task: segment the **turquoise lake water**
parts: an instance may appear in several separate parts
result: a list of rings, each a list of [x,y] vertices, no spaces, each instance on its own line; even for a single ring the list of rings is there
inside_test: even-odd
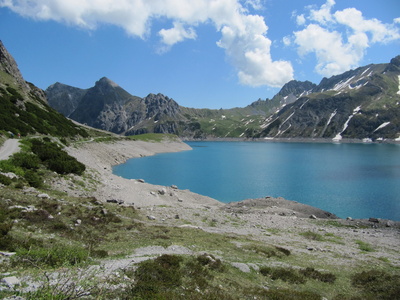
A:
[[[222,202],[231,202],[268,196],[281,197],[324,209],[340,217],[365,218],[371,217],[400,220],[400,145],[384,144],[285,143],[251,142],[187,142],[194,150],[175,153],[167,153],[129,160],[124,164],[114,167],[114,173],[125,178],[134,179],[142,178],[149,183],[167,186],[176,185],[181,189],[189,189],[194,192],[212,197]]]

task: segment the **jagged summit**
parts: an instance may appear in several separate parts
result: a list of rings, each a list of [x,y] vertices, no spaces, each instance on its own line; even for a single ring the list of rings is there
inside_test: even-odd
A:
[[[113,81],[106,77],[102,77],[102,78],[98,80],[95,84],[96,85],[109,85],[115,88],[115,87],[119,87],[120,86]]]
[[[279,96],[285,97],[291,95],[297,96],[298,97],[305,93],[306,92],[311,92],[317,85],[309,81],[302,81],[292,80],[285,84],[278,93]]]

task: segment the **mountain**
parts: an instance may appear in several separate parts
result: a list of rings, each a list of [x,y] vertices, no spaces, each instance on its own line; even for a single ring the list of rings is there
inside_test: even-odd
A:
[[[25,81],[19,70],[16,62],[0,40],[0,132],[4,133],[25,135],[38,133],[64,137],[80,135],[87,136],[87,132],[81,127],[69,120],[48,105],[45,92],[30,83]]]
[[[176,101],[162,94],[151,94],[142,98],[130,94],[105,76],[95,83],[94,87],[84,90],[58,83],[51,86],[45,91],[50,105],[65,115],[81,123],[120,134],[133,135],[150,132],[163,133],[173,133],[185,138],[241,137],[248,138],[325,138],[339,140],[343,138],[368,139],[397,139],[400,134],[400,96],[399,91],[400,55],[387,64],[373,64],[327,78],[323,78],[318,85],[307,81],[302,82],[294,80],[287,83],[272,99],[258,100],[245,107],[228,109],[197,109],[180,106]]]
[[[285,138],[293,138],[297,137],[310,138],[329,138],[339,142],[342,138],[375,140],[388,139],[397,139],[400,134],[400,94],[399,90],[400,68],[400,55],[387,64],[373,64],[358,68],[330,78],[325,78],[306,95],[300,97],[295,101],[265,119],[262,129],[256,137]]]
[[[52,85],[45,90],[50,105],[66,116],[81,123],[97,128],[120,134],[133,135],[151,132],[160,133],[172,133],[183,137],[196,138],[223,137],[251,137],[259,129],[259,125],[265,117],[285,105],[297,99],[304,91],[312,89],[315,85],[309,82],[302,82],[294,81],[290,82],[283,87],[280,93],[271,100],[259,100],[244,108],[220,109],[197,109],[180,106],[177,102],[167,96],[160,94],[150,94],[143,98],[132,95],[108,78],[103,77],[92,87],[88,89],[81,89],[58,83]]]

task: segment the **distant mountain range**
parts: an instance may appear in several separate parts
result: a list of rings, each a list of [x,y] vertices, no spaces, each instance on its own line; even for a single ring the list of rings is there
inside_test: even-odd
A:
[[[290,81],[272,99],[258,100],[243,108],[221,109],[198,109],[183,107],[167,96],[160,94],[150,94],[144,98],[131,95],[117,84],[105,77],[96,82],[93,88],[81,89],[59,83],[54,84],[47,88],[46,93],[50,105],[69,118],[94,127],[120,134],[133,135],[150,132],[163,133],[173,133],[185,138],[219,138],[223,137],[262,138],[325,138],[339,141],[343,138],[372,140],[389,139],[398,139],[400,135],[400,94],[399,90],[400,66],[400,55],[385,64],[372,64],[329,78],[325,78],[317,85],[310,82]]]

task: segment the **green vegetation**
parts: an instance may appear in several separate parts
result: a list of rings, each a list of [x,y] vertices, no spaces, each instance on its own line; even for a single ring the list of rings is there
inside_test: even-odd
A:
[[[0,86],[0,130],[5,134],[12,133],[15,135],[19,133],[23,136],[38,133],[62,137],[72,137],[76,136],[87,137],[88,135],[87,131],[78,126],[50,107],[45,103],[36,95],[32,93],[25,97],[21,91],[9,85],[5,89]],[[27,101],[28,97],[31,100]]]
[[[384,271],[376,270],[369,270],[358,273],[353,275],[351,281],[352,285],[360,290],[363,299],[380,299],[385,300],[400,299],[400,275],[392,275]]]
[[[126,137],[127,139],[139,141],[152,142],[172,141],[174,141],[178,140],[178,137],[176,135],[170,134],[149,133],[148,133],[146,134],[145,134],[130,136]]]
[[[86,168],[83,164],[79,162],[64,151],[60,145],[47,138],[41,139],[32,139],[24,140],[22,150],[12,155],[10,159],[6,160],[0,161],[0,171],[5,173],[10,172],[18,176],[12,179],[4,175],[0,174],[0,183],[1,183],[7,186],[22,187],[26,185],[37,188],[43,187],[44,179],[49,170],[62,175],[69,174],[73,174],[82,175]]]
[[[65,299],[70,295],[83,295],[88,293],[96,299],[255,299],[318,299],[322,297],[342,299],[379,299],[388,299],[397,292],[395,283],[399,281],[399,272],[385,261],[375,260],[381,271],[367,275],[359,275],[351,266],[338,268],[335,263],[317,259],[314,254],[301,254],[283,247],[256,240],[250,236],[211,233],[198,229],[162,226],[145,223],[141,210],[109,203],[101,203],[92,197],[71,197],[62,193],[47,191],[50,198],[39,198],[34,194],[27,194],[10,186],[0,189],[0,250],[17,252],[8,262],[0,265],[0,272],[16,272],[21,276],[29,274],[40,278],[43,284],[38,290],[20,295],[28,299]],[[134,268],[130,267],[116,271],[106,278],[90,273],[96,261],[105,258],[109,260],[123,258],[141,247],[156,246],[168,247],[175,245],[185,247],[201,255],[166,255],[144,261]],[[233,262],[259,266],[259,270],[251,269],[247,274],[230,264]],[[45,279],[53,273],[60,274],[57,283]],[[362,284],[368,279],[375,282],[368,288]],[[11,292],[0,292],[0,296],[10,296]],[[392,289],[384,290],[390,283]],[[81,275],[70,275],[79,271]],[[345,293],[347,298],[340,298]]]
[[[359,240],[354,241],[356,242],[356,243],[359,247],[359,249],[365,252],[374,252],[375,250],[369,243]]]

